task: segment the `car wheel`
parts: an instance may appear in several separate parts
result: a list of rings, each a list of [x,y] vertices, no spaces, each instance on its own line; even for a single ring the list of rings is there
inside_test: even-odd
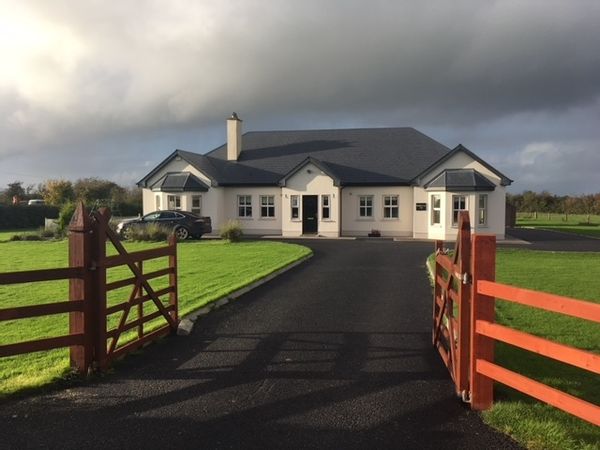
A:
[[[122,240],[130,240],[131,238],[132,232],[131,227],[127,227],[123,229],[120,234]]]
[[[184,227],[177,227],[174,231],[174,233],[177,238],[177,240],[182,241],[186,240],[189,236],[189,231]]]

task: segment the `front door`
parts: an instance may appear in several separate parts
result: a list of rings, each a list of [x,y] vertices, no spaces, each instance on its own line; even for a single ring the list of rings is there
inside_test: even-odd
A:
[[[303,195],[302,198],[302,234],[316,234],[318,230],[318,195]]]

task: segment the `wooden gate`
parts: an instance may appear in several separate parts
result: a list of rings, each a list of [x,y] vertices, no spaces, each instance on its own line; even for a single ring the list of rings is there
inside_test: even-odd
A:
[[[443,247],[443,241],[436,241],[436,251],[434,279],[433,325],[433,344],[437,348],[455,383],[456,393],[465,399],[468,392],[469,384],[468,373],[470,297],[469,274],[471,246],[469,215],[464,210],[460,215],[458,236],[453,256],[449,254],[448,250]]]
[[[494,380],[596,425],[600,426],[600,406],[564,392],[498,365],[494,360],[495,342],[502,342],[531,352],[600,375],[600,355],[565,345],[518,330],[495,323],[495,298],[593,322],[600,323],[600,305],[589,302],[497,283],[495,277],[496,239],[494,235],[471,235],[468,214],[461,211],[459,230],[454,255],[450,256],[443,248],[443,241],[436,242],[436,252],[434,302],[433,343],[438,350],[455,383],[456,392],[476,410],[484,410],[492,407]]]
[[[103,208],[91,214],[92,228],[97,236],[92,245],[95,249],[95,277],[97,313],[102,327],[98,332],[95,358],[101,368],[105,368],[110,362],[128,352],[135,350],[147,342],[175,331],[178,325],[177,304],[177,272],[176,239],[174,235],[169,236],[169,246],[128,253],[116,234],[109,226],[110,210]],[[147,273],[143,272],[143,261],[168,256],[169,262],[166,268]],[[131,277],[107,283],[107,269],[125,266],[129,269]],[[122,288],[132,286],[127,300],[109,305],[107,297],[108,292]],[[168,276],[168,285],[160,290],[153,289],[149,280]],[[163,325],[149,333],[145,331],[145,324],[157,318],[164,319]],[[129,342],[119,345],[123,333],[135,328],[138,336]],[[114,314],[120,315],[116,328],[108,329],[109,317]],[[106,247],[108,241],[117,251],[117,255],[107,256]],[[154,305],[156,310],[148,314],[144,307],[148,303]],[[136,313],[134,319],[130,321],[133,309]]]
[[[86,373],[96,368],[104,369],[114,360],[154,339],[176,331],[178,323],[177,284],[177,249],[175,236],[170,236],[167,246],[129,253],[109,226],[110,210],[102,209],[89,213],[81,202],[77,207],[69,228],[69,267],[8,273],[0,274],[0,284],[12,284],[65,279],[69,280],[69,300],[55,303],[0,309],[0,322],[56,314],[69,313],[69,333],[56,336],[4,345],[0,345],[0,357],[64,347],[69,347],[71,366],[80,373]],[[125,265],[129,270],[131,276],[113,281],[107,281],[107,270]],[[144,273],[143,262],[162,257],[168,257],[167,267]],[[128,286],[132,288],[126,299],[108,302],[108,293]],[[168,279],[167,286],[157,290],[152,287],[150,281],[164,276]],[[116,255],[107,255],[107,241],[116,249]],[[133,329],[137,331],[133,336],[130,332],[124,339],[123,334]],[[119,314],[118,320],[110,320],[111,315]],[[115,322],[117,326],[109,329],[110,324]],[[149,330],[147,326],[150,321],[154,321]],[[155,324],[162,319],[163,324]]]

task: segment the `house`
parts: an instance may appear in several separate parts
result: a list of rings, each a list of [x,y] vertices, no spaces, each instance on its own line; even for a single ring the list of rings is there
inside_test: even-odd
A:
[[[494,234],[501,240],[505,235],[505,188],[513,181],[460,144],[452,150],[412,128],[385,128],[250,132],[242,134],[242,122],[235,113],[227,121],[227,143],[203,155],[177,149],[137,183],[143,190],[144,214],[160,209],[180,209],[211,217],[214,231],[230,219],[239,220],[246,234],[294,236],[313,234],[329,237],[348,236],[365,236],[376,229],[383,236],[391,236],[436,239],[454,239],[460,210],[469,211],[474,231]]]

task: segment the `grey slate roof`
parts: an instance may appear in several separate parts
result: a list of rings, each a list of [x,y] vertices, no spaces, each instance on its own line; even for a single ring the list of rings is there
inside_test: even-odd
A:
[[[189,172],[175,172],[171,173],[168,173],[162,177],[150,187],[154,190],[159,190],[163,192],[181,192],[185,191],[198,192],[204,192],[208,191],[209,187],[197,177]]]
[[[456,152],[458,148],[451,151],[443,145],[413,128],[382,128],[249,132],[242,135],[242,149],[238,161],[227,161],[226,143],[204,155],[177,149],[137,184],[146,188],[148,180],[174,157],[181,157],[210,178],[213,186],[275,186],[284,184],[288,176],[308,161],[314,163],[333,178],[337,186],[413,185],[418,176]]]
[[[424,186],[428,189],[442,190],[454,192],[467,191],[494,191],[495,185],[483,175],[479,172],[473,169],[446,169]]]

